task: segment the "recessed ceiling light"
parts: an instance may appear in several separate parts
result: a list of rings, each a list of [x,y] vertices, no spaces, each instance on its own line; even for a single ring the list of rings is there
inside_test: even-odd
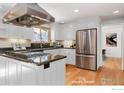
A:
[[[117,10],[112,13],[116,14],[120,12],[119,11]]]
[[[80,11],[78,9],[74,9],[76,10],[72,10],[77,13],[78,12]]]

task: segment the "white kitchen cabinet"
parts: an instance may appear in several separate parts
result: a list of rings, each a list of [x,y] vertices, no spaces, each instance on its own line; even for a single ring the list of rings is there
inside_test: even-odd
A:
[[[65,69],[65,59],[63,59],[50,63],[50,67],[45,69],[44,70],[44,66],[42,66],[39,68],[35,70],[39,72],[38,73],[37,75],[38,79],[36,80],[38,80],[38,84],[43,85],[64,85],[65,83],[65,78],[66,74]]]
[[[18,69],[17,71],[18,67],[17,64],[18,66],[18,64],[12,61],[16,61],[14,60],[8,60],[8,85],[16,85],[18,81],[18,75],[17,77]],[[15,75],[15,73],[16,73],[16,74]]]
[[[21,76],[20,74],[21,78],[21,85],[33,85],[37,84],[37,74],[35,69],[24,65],[21,65],[21,74],[20,72]]]
[[[74,49],[69,50],[72,52],[70,52],[71,54],[70,59],[72,63],[70,64],[76,65],[76,50]]]
[[[15,60],[8,58],[0,56],[0,65],[2,65],[1,61],[2,63],[3,61],[5,65],[2,67],[2,70],[1,69],[0,72],[2,71],[2,74],[0,74],[0,75],[4,76],[3,77],[5,81],[5,84],[3,85],[14,85],[18,84],[18,65],[16,61],[17,60]],[[0,82],[1,83],[1,80]],[[1,85],[2,84],[0,84],[0,85]]]
[[[76,56],[75,49],[67,49],[69,57],[68,58],[67,64],[75,65],[76,63],[76,59],[75,58]]]
[[[7,84],[6,77],[7,79],[6,66],[6,59],[5,61],[3,57],[0,57],[0,85],[3,85]]]
[[[65,69],[65,59],[63,59],[59,61],[55,63],[55,61],[52,65],[51,63],[51,68],[50,72],[55,74],[51,74],[50,77],[52,77],[51,80],[52,81],[51,84],[54,85],[54,84],[57,85],[64,85],[65,83],[65,78],[66,74]],[[56,83],[55,84],[55,82],[56,82]]]
[[[67,62],[66,63],[68,64],[75,65],[75,61],[76,63],[75,59],[76,53],[75,54],[75,49],[62,49],[62,54],[67,56]]]
[[[58,60],[54,62],[50,63],[50,67],[45,69],[44,70],[44,65],[38,66],[34,65],[36,64],[27,63],[13,59],[1,56],[0,57],[0,85],[64,85],[65,83],[65,75],[66,77],[65,72],[66,74],[65,69],[65,59]]]
[[[60,63],[59,62],[56,62],[56,64],[53,64],[54,65],[54,69],[57,69],[55,70],[55,73],[58,73],[53,76],[57,78],[55,78],[57,81],[56,85],[65,85],[65,81],[66,81],[65,75],[66,76],[66,70],[65,69],[67,68],[65,66],[66,59],[62,59],[62,60],[60,60]],[[55,65],[57,68],[55,68]],[[53,81],[55,81],[54,79]],[[57,65],[57,66],[56,65]]]

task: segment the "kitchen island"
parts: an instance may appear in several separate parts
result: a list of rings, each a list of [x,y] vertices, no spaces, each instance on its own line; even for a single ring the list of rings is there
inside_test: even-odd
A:
[[[0,57],[0,85],[64,85],[65,83],[65,66],[66,56],[60,55],[55,55],[47,53],[39,52],[29,52],[25,51],[13,52],[13,54],[12,51],[6,54],[1,54]]]

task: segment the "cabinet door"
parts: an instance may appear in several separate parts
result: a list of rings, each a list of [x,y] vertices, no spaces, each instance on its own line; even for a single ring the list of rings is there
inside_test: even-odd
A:
[[[57,83],[57,79],[56,79],[58,75],[57,75],[56,71],[57,69],[56,64],[58,63],[54,62],[50,64],[50,75],[51,85],[56,85]]]
[[[55,62],[51,63],[50,62],[50,67],[46,69],[44,69],[44,82],[45,80],[44,85],[64,85],[65,83],[65,60],[61,59],[63,60],[59,60]]]
[[[21,65],[21,73],[20,71],[21,76],[20,74],[21,80],[21,84],[24,85],[33,85],[37,84],[37,73],[35,69],[27,66]]]
[[[68,49],[69,57],[68,64],[75,65],[76,63],[75,59],[76,55],[75,53],[75,49]]]
[[[0,85],[5,85],[7,83],[6,80],[6,62],[4,58],[2,57],[0,57]]]
[[[8,60],[8,84],[10,85],[14,85],[18,84],[18,64],[15,62],[13,62],[17,60],[9,59]]]
[[[67,56],[66,60],[66,64],[76,65],[75,64],[75,55],[76,57],[75,53],[75,49],[62,49],[62,55],[63,55]]]
[[[64,85],[65,83],[65,59],[61,59],[63,60],[59,60],[55,62],[50,63],[50,67],[49,67],[45,69],[44,68],[43,64],[38,70],[37,68],[38,76],[38,81],[40,85]]]
[[[66,64],[69,64],[70,59],[70,55],[68,49],[62,49],[61,52],[62,55],[66,56]]]
[[[56,72],[55,74],[56,68],[55,70],[56,64],[54,62],[49,64],[50,66],[48,68],[44,69],[44,65],[43,65],[39,67],[38,66],[38,70],[37,68],[36,70],[37,76],[36,74],[37,78],[37,84],[40,85],[52,85],[56,84]]]
[[[53,73],[51,73],[51,69],[52,67],[50,63],[50,67],[42,70],[44,70],[44,79],[43,77],[44,81],[44,85],[51,85],[52,83],[51,79],[53,78],[51,78]]]
[[[56,62],[56,68],[55,73],[56,77],[55,78],[56,80],[55,81],[56,83],[54,84],[59,85],[65,85],[66,79],[65,81],[66,74],[64,73],[66,73],[65,69],[65,65],[66,59],[61,59],[63,60],[58,60],[60,61]]]

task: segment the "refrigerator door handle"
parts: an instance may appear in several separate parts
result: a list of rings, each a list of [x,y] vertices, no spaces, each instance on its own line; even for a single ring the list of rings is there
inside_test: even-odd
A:
[[[86,55],[80,54],[76,54],[76,56],[88,57],[93,57],[97,55]]]
[[[77,54],[76,57],[76,65],[77,67],[86,69],[91,70],[95,70],[93,71],[97,70],[96,56],[94,55],[85,55]]]

